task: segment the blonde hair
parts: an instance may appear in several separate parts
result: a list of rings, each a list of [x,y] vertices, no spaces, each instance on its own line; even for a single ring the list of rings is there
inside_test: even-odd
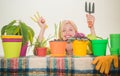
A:
[[[64,20],[60,22],[59,26],[59,30],[58,35],[59,35],[59,39],[63,39],[62,38],[61,34],[62,36],[61,31],[62,27],[66,25],[67,24],[72,24],[70,25],[74,28],[75,32],[79,31],[77,29],[77,27],[73,21],[69,20]]]

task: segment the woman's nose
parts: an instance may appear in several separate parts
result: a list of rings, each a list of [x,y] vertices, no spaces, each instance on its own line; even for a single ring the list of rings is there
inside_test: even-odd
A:
[[[66,34],[69,34],[69,31],[66,31]]]

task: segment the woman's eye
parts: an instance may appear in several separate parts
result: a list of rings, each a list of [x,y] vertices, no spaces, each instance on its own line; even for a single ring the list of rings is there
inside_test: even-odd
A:
[[[61,31],[64,32],[66,32],[66,30]]]
[[[69,29],[69,31],[74,31],[71,29]]]

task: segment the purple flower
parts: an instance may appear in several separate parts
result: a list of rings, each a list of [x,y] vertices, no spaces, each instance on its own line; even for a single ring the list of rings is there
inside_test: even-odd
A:
[[[75,33],[74,37],[77,38],[79,37],[79,33],[77,33],[79,32]]]
[[[80,37],[83,38],[86,36],[82,33],[79,33]]]
[[[79,32],[75,33],[74,37],[77,38],[84,38],[86,36],[82,33],[77,33]]]

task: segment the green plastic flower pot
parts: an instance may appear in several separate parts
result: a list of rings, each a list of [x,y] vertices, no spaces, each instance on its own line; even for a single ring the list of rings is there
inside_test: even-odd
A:
[[[112,48],[120,48],[120,34],[110,34],[110,44]]]
[[[119,55],[120,57],[120,47],[118,53]]]
[[[106,51],[108,40],[109,39],[104,39],[100,40],[92,40],[92,45],[93,55],[96,56],[105,56],[106,55]]]
[[[119,48],[110,48],[110,54],[113,55],[119,55]]]

